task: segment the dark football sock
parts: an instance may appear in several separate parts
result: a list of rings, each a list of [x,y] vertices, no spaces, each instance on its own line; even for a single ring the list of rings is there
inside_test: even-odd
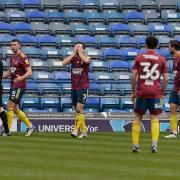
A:
[[[0,114],[0,117],[2,121],[4,127],[5,133],[9,133],[9,130],[7,122],[7,116],[5,112],[6,111],[2,111]]]

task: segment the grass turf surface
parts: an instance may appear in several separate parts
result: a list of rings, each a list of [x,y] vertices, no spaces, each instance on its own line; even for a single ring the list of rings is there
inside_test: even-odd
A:
[[[0,180],[13,179],[13,180],[28,179],[48,179],[55,180],[53,179],[79,180],[83,179],[90,180],[98,179],[109,180],[119,179],[126,180],[136,179],[137,180],[147,180],[154,179],[152,180],[180,179],[180,154],[179,156],[180,148],[180,140],[177,139],[166,140],[162,137],[166,134],[161,134],[159,145],[159,152],[156,154],[152,154],[150,150],[151,145],[150,140],[150,134],[145,133],[141,135],[140,143],[142,152],[138,154],[131,153],[131,133],[90,133],[88,139],[84,140],[72,139],[68,133],[37,133],[30,137],[24,137],[24,134],[20,133],[16,133],[9,137],[0,137]]]

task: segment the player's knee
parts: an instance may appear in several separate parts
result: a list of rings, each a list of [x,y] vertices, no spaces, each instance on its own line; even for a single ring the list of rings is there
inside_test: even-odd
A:
[[[170,113],[172,114],[176,114],[177,112],[177,107],[174,105],[170,105]]]
[[[83,113],[83,107],[82,107],[78,105],[77,104],[76,109],[77,113]]]

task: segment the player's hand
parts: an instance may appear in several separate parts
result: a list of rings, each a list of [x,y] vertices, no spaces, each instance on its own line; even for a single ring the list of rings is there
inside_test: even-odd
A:
[[[83,54],[84,52],[84,50],[82,46],[78,46],[77,49],[78,47],[78,52],[79,54]]]
[[[134,105],[135,102],[136,96],[135,94],[131,94],[131,99]]]
[[[21,76],[17,75],[16,74],[16,78],[13,80],[15,84],[16,83],[17,83],[23,80],[23,78]]]
[[[73,50],[73,55],[76,55],[78,50],[77,47],[77,45],[76,45]]]

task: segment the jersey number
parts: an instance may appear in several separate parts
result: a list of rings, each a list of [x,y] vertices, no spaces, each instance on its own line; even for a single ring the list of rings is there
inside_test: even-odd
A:
[[[143,70],[143,72],[147,73],[144,75],[140,75],[140,78],[143,79],[148,79],[150,78],[151,80],[155,80],[159,79],[160,75],[160,73],[158,69],[157,69],[159,65],[160,64],[154,64],[151,68],[150,70],[151,63],[149,62],[141,62],[140,65],[144,67]]]

